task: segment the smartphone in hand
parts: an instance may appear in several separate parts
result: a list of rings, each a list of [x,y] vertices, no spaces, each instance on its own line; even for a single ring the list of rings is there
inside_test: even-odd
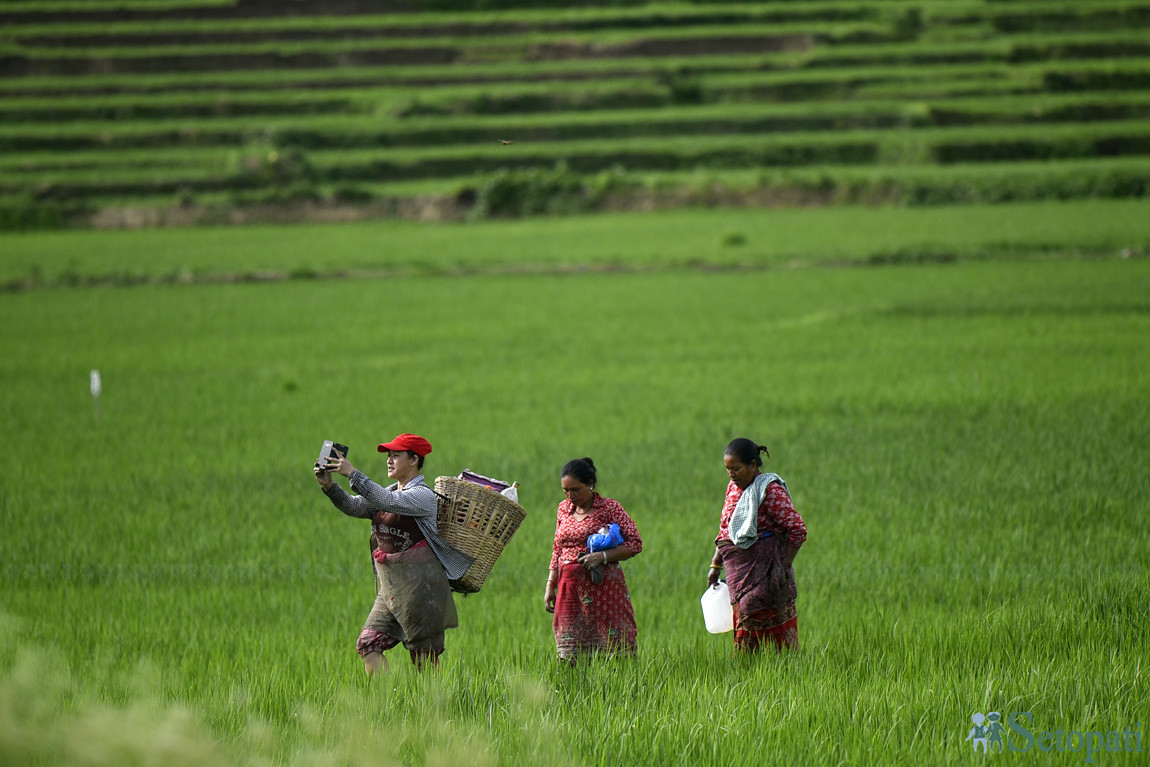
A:
[[[329,440],[325,440],[322,445],[321,452],[317,460],[316,465],[324,468],[328,463],[339,459],[336,453],[342,456],[346,456],[348,452],[347,446]]]

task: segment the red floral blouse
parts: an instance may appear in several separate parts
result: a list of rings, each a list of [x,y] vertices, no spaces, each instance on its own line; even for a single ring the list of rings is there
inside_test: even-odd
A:
[[[624,540],[623,547],[637,555],[642,549],[642,540],[634,522],[619,502],[595,493],[591,513],[581,521],[574,518],[575,505],[567,499],[559,503],[550,569],[555,570],[562,564],[575,563],[579,554],[588,551],[587,538],[612,523],[618,524]]]
[[[784,487],[777,482],[771,482],[765,491],[763,501],[758,510],[757,528],[760,534],[769,531],[776,535],[786,535],[788,545],[793,549],[798,549],[806,541],[807,533],[804,521],[794,508],[788,493]],[[743,492],[732,480],[728,486],[721,516],[720,527],[716,542],[723,540],[730,540],[729,527],[730,518]]]

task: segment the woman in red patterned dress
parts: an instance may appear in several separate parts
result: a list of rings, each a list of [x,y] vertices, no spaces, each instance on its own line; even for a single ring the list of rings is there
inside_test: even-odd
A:
[[[561,485],[566,498],[558,506],[557,524],[544,600],[546,609],[554,614],[553,627],[559,659],[574,664],[580,656],[595,653],[634,655],[637,630],[632,606],[623,571],[618,563],[634,556],[642,550],[642,541],[636,526],[621,504],[595,492],[597,473],[591,458],[570,460],[561,470]],[[587,538],[613,523],[619,525],[624,543],[605,551],[588,553]]]
[[[721,516],[719,532],[708,578],[709,586],[715,586],[724,567],[731,596],[735,631],[734,643],[738,650],[754,652],[764,645],[798,650],[796,599],[797,593],[792,564],[807,535],[805,523],[793,506],[785,482],[775,474],[762,474],[760,453],[770,456],[767,448],[743,437],[729,443],[724,454],[724,463],[730,479]]]

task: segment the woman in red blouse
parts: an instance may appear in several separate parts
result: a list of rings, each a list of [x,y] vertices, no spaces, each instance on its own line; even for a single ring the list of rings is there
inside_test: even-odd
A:
[[[554,614],[553,627],[559,659],[573,663],[582,655],[598,652],[629,655],[635,652],[637,630],[632,606],[623,571],[618,563],[634,556],[642,550],[642,541],[636,526],[620,503],[595,492],[597,473],[591,458],[570,460],[561,470],[561,485],[566,498],[559,504],[550,569],[544,599],[546,609]],[[587,538],[613,523],[619,525],[624,543],[606,551],[589,553]]]
[[[740,438],[729,443],[724,454],[724,463],[730,479],[721,516],[719,532],[708,578],[709,585],[714,586],[725,567],[732,603],[735,632],[734,641],[737,649],[752,652],[764,645],[798,650],[796,601],[797,593],[792,564],[807,535],[804,521],[794,508],[785,483],[777,474],[762,474],[760,452],[769,456],[768,449],[748,439]],[[746,493],[750,493],[741,506],[740,501]],[[761,497],[756,510],[751,506]]]

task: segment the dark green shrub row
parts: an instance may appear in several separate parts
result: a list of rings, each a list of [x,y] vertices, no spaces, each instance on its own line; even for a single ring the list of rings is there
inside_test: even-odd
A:
[[[929,114],[911,115],[897,111],[876,111],[856,114],[829,115],[805,114],[753,117],[743,119],[691,118],[633,121],[576,122],[567,124],[525,125],[514,133],[517,143],[531,143],[648,137],[656,139],[698,134],[702,139],[708,136],[874,128],[892,128],[930,125]],[[322,150],[469,145],[495,142],[506,137],[508,132],[505,127],[451,127],[446,126],[398,132],[355,133],[314,130],[281,130],[275,137],[276,143],[314,150]]]
[[[69,205],[57,200],[38,199],[32,195],[26,193],[8,196],[0,196],[0,231],[20,231],[42,229],[59,229],[68,226],[71,221],[85,210],[82,206],[74,204]]]
[[[1083,3],[1078,9],[1072,10],[1045,11],[1030,9],[1024,12],[998,12],[991,17],[995,29],[1002,33],[1103,30],[1127,30],[1150,26],[1150,4],[1120,8],[1092,9],[1088,3]]]
[[[721,56],[704,57],[630,58],[612,60],[609,66],[573,59],[558,66],[532,68],[528,62],[505,61],[492,67],[452,65],[421,67],[379,68],[341,67],[333,70],[244,72],[240,73],[162,73],[149,77],[115,74],[41,81],[11,79],[0,81],[0,98],[68,98],[74,96],[134,96],[145,98],[157,94],[197,93],[191,99],[215,98],[222,101],[249,98],[254,92],[263,96],[280,91],[335,97],[360,95],[385,83],[390,86],[428,91],[447,86],[460,86],[506,93],[527,82],[538,84],[584,82],[602,87],[605,83],[647,78],[658,84],[669,74],[694,79],[716,75],[775,76],[793,73],[799,64],[789,59],[776,62],[761,56]],[[798,76],[806,80],[829,78],[869,81],[877,77],[875,68],[835,72],[818,68]],[[882,70],[882,81],[921,81],[923,72],[909,72],[897,66]]]
[[[935,80],[907,81],[893,73],[817,78],[807,76],[779,77],[763,82],[751,81],[727,84],[709,84],[686,71],[657,74],[655,85],[581,91],[555,91],[545,94],[535,93],[498,92],[446,99],[417,98],[397,113],[401,118],[422,116],[519,114],[640,108],[747,101],[794,103],[851,99],[867,87],[908,82],[899,96],[908,100],[934,97]],[[1041,76],[1041,91],[1058,92],[1120,91],[1150,89],[1150,71],[1131,69],[1113,72],[1058,70]],[[1039,90],[1020,81],[1014,92],[1024,93]],[[976,92],[980,86],[976,84],[970,87]]]
[[[763,177],[756,189],[721,193],[708,180],[698,189],[691,182],[672,192],[673,196],[703,204],[726,204],[744,198],[755,204],[759,190],[772,199],[843,203],[934,205],[1091,198],[1150,198],[1150,170],[1134,168],[1084,168],[1080,165],[1067,170],[1027,169],[1017,173],[877,175],[864,177],[848,171],[795,175],[779,171]],[[608,198],[644,197],[650,195],[618,166],[592,174],[579,174],[561,162],[550,168],[499,169],[466,185],[455,194],[456,202],[472,208],[472,218],[507,217],[585,212],[598,209]],[[77,201],[38,199],[26,196],[0,198],[0,231],[67,227],[81,222],[92,210]],[[371,194],[357,186],[345,184],[325,190],[302,180],[285,185],[233,191],[230,198],[232,205],[287,204],[305,201],[330,201],[365,204],[375,201]],[[183,206],[193,202],[192,192],[184,187],[177,196]]]
[[[1141,40],[1122,39],[1114,40],[1048,42],[1014,45],[1006,60],[1012,63],[1023,63],[1040,61],[1094,59],[1112,59],[1134,57],[1142,57],[1150,55],[1150,39]]]
[[[304,16],[369,15],[381,12],[379,0],[294,0],[289,4],[279,0],[239,0],[229,5],[173,5],[169,7],[136,7],[124,2],[99,8],[85,9],[79,7],[0,10],[0,22],[11,25],[57,23],[106,23],[124,21],[212,20],[281,18],[285,15]],[[809,14],[831,20],[849,20],[864,12],[856,3],[846,2],[809,11],[802,0],[793,0],[785,4],[796,7],[794,12],[756,8],[757,3],[743,3],[747,10],[731,11],[732,3],[725,0],[694,0],[696,8],[687,13],[666,12],[645,0],[599,0],[581,3],[581,7],[622,8],[645,8],[648,12],[626,18],[633,23],[677,23],[681,18],[702,19],[701,23],[725,23],[764,16],[791,19]],[[1144,7],[1091,10],[1086,6],[1081,12],[1073,13],[1062,10],[1040,11],[1028,10],[1026,14],[1007,11],[992,15],[1004,30],[1062,28],[1066,25],[1127,23],[1144,18]],[[388,12],[443,11],[473,12],[542,8],[569,8],[571,4],[556,0],[397,0],[387,3]],[[722,10],[702,11],[710,2],[722,5]],[[949,21],[951,17],[939,15],[938,22]],[[599,20],[592,19],[576,23],[593,24]],[[772,6],[783,4],[776,0]]]
[[[838,142],[797,143],[755,147],[724,147],[687,153],[654,145],[646,149],[630,148],[582,154],[565,153],[565,159],[571,171],[582,174],[595,173],[617,166],[646,171],[677,171],[704,167],[727,168],[749,168],[763,166],[786,167],[819,164],[871,164],[879,158],[880,146],[874,141],[844,139]],[[371,182],[453,177],[536,167],[549,161],[541,157],[503,155],[498,157],[490,156],[430,157],[407,161],[375,160],[328,167],[324,172],[325,180]]]
[[[738,32],[706,31],[688,35],[668,35],[606,41],[554,39],[531,43],[525,36],[504,42],[471,43],[453,38],[429,40],[424,44],[399,44],[387,38],[345,42],[324,40],[310,46],[301,43],[254,47],[237,44],[222,46],[175,46],[163,52],[139,51],[130,48],[85,49],[55,48],[26,50],[10,45],[0,59],[0,75],[12,77],[176,73],[386,66],[420,66],[452,64],[480,60],[522,61],[526,66],[539,59],[602,59],[607,58],[723,56],[733,54],[759,55],[807,48],[813,38],[824,44],[896,42],[903,39],[893,32],[868,27],[784,34],[775,34],[768,25]]]
[[[835,69],[810,66],[797,70],[789,64],[776,64],[754,57],[736,57],[719,59],[620,60],[617,67],[587,69],[577,60],[569,68],[527,69],[526,65],[492,70],[455,66],[405,69],[345,68],[295,73],[270,71],[234,79],[227,74],[173,75],[158,78],[117,75],[51,80],[32,88],[16,80],[0,80],[0,98],[58,98],[65,102],[73,96],[134,96],[144,101],[157,93],[188,93],[192,104],[212,98],[219,102],[269,101],[267,94],[284,91],[283,102],[297,98],[293,93],[306,94],[297,100],[346,99],[354,107],[354,99],[381,82],[423,92],[395,114],[399,117],[464,113],[497,113],[510,110],[549,111],[575,105],[581,109],[597,108],[597,93],[608,93],[603,103],[611,103],[613,92],[623,92],[622,105],[633,93],[656,105],[674,103],[669,85],[703,86],[703,103],[764,99],[801,102],[850,96],[876,86],[896,86],[905,98],[939,97],[938,83],[951,90],[968,82],[963,95],[977,95],[979,88],[993,85],[996,93],[1008,86],[1016,92],[1145,89],[1150,81],[1150,66],[1144,57],[1122,61],[1052,62],[1038,72],[1038,66],[1018,67],[1000,61],[938,69],[899,66]],[[558,84],[550,99],[540,99],[525,81],[536,84],[551,82]],[[438,96],[435,89],[452,85],[454,95]],[[584,90],[571,89],[571,82],[588,83]],[[475,92],[465,96],[458,93],[461,86]],[[639,77],[648,78],[647,85],[634,84]],[[249,99],[253,91],[263,96],[257,100]]]
[[[118,22],[150,22],[159,30],[169,21],[197,21],[208,23],[232,20],[269,19],[269,28],[257,40],[280,39],[277,35],[299,30],[275,28],[274,21],[288,17],[310,16],[325,18],[344,16],[373,16],[382,12],[459,12],[461,16],[420,25],[375,25],[370,31],[377,34],[434,36],[451,35],[483,36],[518,31],[523,25],[508,19],[473,21],[467,18],[468,12],[548,8],[569,8],[571,4],[553,0],[437,0],[389,2],[383,10],[378,0],[329,0],[325,2],[294,0],[289,4],[279,0],[240,0],[230,5],[159,8],[130,8],[123,4],[99,9],[57,8],[8,10],[0,6],[0,23],[16,30],[22,25],[77,24],[105,25]],[[602,16],[589,15],[533,24],[533,28],[549,31],[594,31],[606,29],[652,29],[741,24],[790,24],[806,22],[847,22],[892,20],[904,30],[922,28],[922,10],[872,7],[855,2],[811,6],[801,0],[785,3],[777,0],[769,5],[749,2],[740,4],[714,0],[722,8],[706,8],[709,3],[696,0],[691,8],[664,8],[647,0],[617,0],[613,2],[581,2],[582,8],[635,9],[623,15],[608,11]],[[136,44],[138,38],[100,34],[95,38],[107,44]],[[962,23],[962,15],[935,14],[932,24]],[[155,44],[170,44],[184,39],[174,32]],[[354,28],[333,28],[330,32],[339,35]]]
[[[922,124],[938,126],[1045,123],[1079,122],[1084,123],[1115,120],[1140,119],[1150,117],[1150,99],[1138,102],[1108,103],[1104,100],[1046,106],[1037,111],[1033,109],[1021,109],[1015,112],[990,111],[973,107],[966,109],[942,106],[928,108],[928,115],[922,118]]]
[[[29,197],[38,205],[60,204],[67,207],[88,199],[104,197],[133,198],[147,198],[185,196],[203,193],[225,191],[233,192],[259,190],[270,183],[249,175],[221,173],[197,178],[177,177],[158,179],[109,180],[99,181],[62,181],[39,185]],[[0,189],[0,194],[20,195],[27,190],[5,187]]]
[[[928,107],[924,110],[890,109],[835,113],[810,112],[746,117],[690,117],[618,121],[605,117],[602,122],[533,125],[525,122],[514,134],[520,143],[530,143],[647,137],[657,139],[695,135],[701,136],[746,135],[874,129],[1079,122],[1148,118],[1150,114],[1150,99],[1145,102],[1101,103],[1093,102],[1050,106],[1038,111],[1023,106],[1016,111],[996,111],[975,105],[965,109],[958,107]],[[384,131],[359,133],[301,129],[283,129],[273,139],[279,145],[300,147],[309,150],[325,150],[463,145],[497,141],[508,136],[507,127],[455,127],[446,126],[400,131]]]
[[[126,4],[90,10],[76,8],[7,10],[0,6],[0,23],[11,25],[86,24],[121,22],[154,22],[160,24],[170,21],[247,19],[309,16],[326,17],[337,16],[374,15],[382,12],[379,0],[291,0],[290,4],[280,0],[238,0],[230,5],[161,8],[131,8]],[[758,7],[758,3],[744,3],[747,9],[731,10],[738,3],[721,2],[722,9],[705,10],[706,3],[693,3],[698,7],[688,12],[665,11],[648,0],[616,0],[609,2],[583,2],[580,7],[633,8],[647,10],[620,18],[594,18],[567,20],[555,24],[560,29],[597,29],[605,23],[613,27],[629,24],[640,26],[737,23],[769,19],[780,23],[813,18],[830,21],[844,21],[875,15],[877,11],[859,8],[856,3],[846,2],[833,6],[809,9],[801,2],[792,2],[793,11]],[[553,0],[394,0],[385,5],[386,12],[462,12],[511,10],[537,8],[570,8],[570,3]]]
[[[1137,90],[1150,88],[1150,70],[1134,70],[1125,69],[1109,71],[1084,71],[1080,72],[1064,71],[1053,71],[1043,74],[1043,89],[1050,92],[1082,92],[1124,90]]]
[[[0,76],[13,77],[82,76],[94,73],[107,74],[150,74],[160,72],[217,72],[249,70],[316,69],[331,67],[363,67],[420,64],[448,64],[459,60],[459,49],[447,47],[424,47],[418,48],[363,49],[343,51],[332,51],[224,53],[122,57],[112,56],[91,58],[77,57],[31,57],[23,55],[0,55]]]
[[[965,136],[954,132],[857,136],[845,132],[841,137],[795,136],[791,141],[766,143],[704,141],[696,147],[651,143],[563,152],[570,171],[579,174],[596,173],[619,165],[634,171],[677,171],[706,168],[800,167],[826,165],[874,165],[881,162],[953,164],[1150,155],[1150,131],[1136,126],[1090,134],[1065,131],[1014,138],[989,136],[985,131]],[[173,173],[165,179],[146,174],[143,178],[111,181],[61,181],[36,190],[41,199],[73,200],[96,196],[124,195],[145,196],[172,194],[184,188],[196,193],[206,191],[251,191],[271,188],[284,189],[300,184],[366,183],[460,177],[479,173],[512,172],[555,162],[539,152],[479,152],[442,157],[428,156],[405,159],[334,159],[322,166],[314,165],[302,148],[259,142],[245,146],[229,173],[196,178]]]
[[[356,184],[344,183],[327,186],[304,179],[282,183],[262,182],[252,178],[225,175],[212,178],[123,183],[81,184],[59,184],[47,186],[34,194],[23,193],[0,196],[0,231],[62,228],[99,207],[90,198],[105,196],[158,200],[171,199],[182,205],[193,204],[198,194],[226,192],[232,205],[279,204],[304,201],[327,201],[356,204],[368,203],[376,198],[371,192]]]
[[[1023,102],[1013,107],[996,102],[969,102],[968,106],[945,103],[914,109],[896,107],[835,112],[793,112],[786,114],[735,116],[695,116],[681,109],[674,118],[618,119],[608,114],[598,122],[536,123],[526,120],[515,130],[514,138],[521,143],[648,137],[654,139],[686,136],[743,135],[871,129],[916,128],[936,126],[1081,123],[1150,118],[1150,99],[1110,101],[1103,97],[1047,106],[1037,109]],[[252,128],[190,129],[135,133],[54,134],[42,130],[0,133],[0,152],[116,150],[170,147],[240,147],[257,135],[271,148],[297,147],[309,151],[471,145],[507,138],[509,126],[468,126],[452,125],[391,129],[287,128],[266,132],[253,123]]]
[[[260,204],[280,204],[305,201],[317,201],[322,199],[322,194],[315,184],[303,181],[281,185],[272,185],[250,190],[233,190],[230,197],[233,203],[240,206]]]
[[[674,101],[669,91],[661,88],[637,88],[633,86],[616,90],[607,89],[590,92],[569,92],[559,91],[548,93],[529,92],[483,93],[470,97],[456,98],[446,101],[431,101],[418,97],[400,110],[396,116],[402,118],[431,116],[516,114],[557,112],[579,110],[600,110],[630,108],[654,108],[673,105]]]
[[[1032,167],[1006,173],[993,170],[984,173],[884,174],[861,175],[849,169],[838,169],[812,173],[772,172],[763,176],[756,188],[715,192],[715,183],[709,182],[695,190],[688,184],[670,192],[690,198],[691,191],[696,192],[693,199],[702,204],[724,204],[744,200],[752,204],[763,204],[764,200],[804,201],[821,204],[898,204],[919,206],[962,204],[985,204],[1062,199],[1134,199],[1150,197],[1150,168],[1129,169],[1113,167],[1089,168],[1077,165],[1069,169]]]
[[[544,214],[569,214],[589,211],[596,209],[606,194],[623,189],[625,185],[621,169],[608,169],[590,177],[571,171],[565,162],[560,161],[552,168],[501,169],[491,174],[475,186],[462,189],[456,196],[462,201],[474,200],[471,217],[475,219],[494,217],[517,217]]]
[[[1010,140],[964,140],[942,141],[934,145],[931,151],[935,161],[944,164],[979,162],[1037,160],[1122,156],[1150,154],[1150,135],[1133,133],[1126,135],[1115,135],[1104,137],[1075,136]]]
[[[205,118],[331,114],[347,113],[353,111],[351,103],[346,98],[297,99],[246,101],[235,99],[221,98],[214,102],[154,103],[146,100],[111,104],[75,104],[65,100],[52,104],[0,109],[0,124],[29,122],[58,123],[81,120],[160,120],[184,118]]]
[[[68,134],[53,134],[47,130],[27,132],[0,133],[0,151],[9,152],[42,151],[61,152],[68,151],[141,149],[175,147],[218,147],[241,146],[250,139],[247,132],[230,129],[216,130],[199,128],[182,130],[167,128],[150,132],[118,134],[114,133]]]
[[[886,25],[833,28],[813,26],[808,31],[770,32],[770,26],[760,26],[743,33],[702,32],[688,36],[650,36],[595,44],[590,40],[550,40],[529,45],[518,37],[501,46],[430,40],[424,45],[398,45],[385,39],[329,43],[308,48],[300,44],[253,48],[238,43],[225,48],[175,47],[173,52],[139,56],[123,48],[83,50],[78,55],[65,46],[26,52],[11,45],[0,59],[0,75],[14,77],[238,71],[242,70],[466,64],[469,60],[497,55],[508,61],[521,60],[528,66],[535,57],[559,59],[718,56],[730,54],[760,55],[807,49],[812,43],[822,49],[804,59],[802,66],[812,68],[895,65],[934,65],[942,63],[1019,62],[1084,59],[1144,55],[1150,50],[1150,42],[1128,35],[1124,39],[1059,37],[1001,45],[999,41],[961,45],[904,44],[919,37],[925,26],[920,13],[910,9]],[[850,50],[835,50],[839,46],[849,46]]]
[[[905,49],[885,47],[874,50],[830,51],[812,57],[803,65],[810,69],[885,66],[928,66],[987,63],[1006,63],[1013,64],[1049,61],[1070,61],[1138,57],[1150,55],[1150,40],[1127,39],[1117,40],[1051,40],[1031,42],[1016,42],[1006,47],[987,46],[983,47],[960,46],[956,47],[939,46],[934,49],[928,46]]]
[[[570,111],[654,108],[738,100],[791,101],[848,97],[860,88],[884,82],[885,76],[865,76],[814,81],[808,79],[708,88],[696,76],[680,71],[661,71],[651,86],[630,86],[616,90],[482,93],[471,97],[439,101],[414,100],[396,114],[401,118],[460,115],[526,114]],[[347,97],[292,98],[286,94],[283,100],[221,97],[213,101],[155,103],[144,99],[110,104],[61,102],[0,109],[0,123],[66,123],[72,121],[114,120],[125,121],[357,114],[363,109]],[[158,146],[232,144],[241,132],[235,129],[214,129],[209,122],[202,127],[134,134],[130,138],[109,133],[104,137],[60,136],[39,130],[0,137],[0,149],[19,151],[42,149],[64,150],[120,146],[124,140],[137,147]],[[1150,89],[1150,70],[1127,69],[1118,71],[1051,71],[1042,76],[1042,89],[1049,92]],[[297,131],[293,142],[316,148],[404,145],[404,132],[379,131],[368,137],[346,133],[347,139],[305,128]],[[921,124],[974,124],[981,120],[976,112],[945,110]],[[1101,104],[1096,108],[1107,115],[1132,116],[1141,112],[1126,106],[1111,108]],[[822,117],[796,121],[796,128],[817,128]],[[1073,119],[1100,119],[1091,105]],[[1043,121],[1071,119],[1067,111],[1060,117],[1047,111]],[[430,140],[428,134],[413,134],[412,143]],[[850,117],[841,127],[859,127]]]
[[[13,23],[6,34],[15,45],[32,48],[128,48],[138,46],[173,46],[233,45],[320,40],[356,40],[466,37],[482,44],[501,37],[531,34],[579,33],[609,31],[652,32],[671,29],[705,29],[709,27],[745,25],[820,24],[862,22],[890,23],[904,33],[923,29],[922,14],[915,9],[902,11],[845,4],[838,6],[795,6],[784,10],[776,6],[672,12],[653,9],[648,12],[623,15],[608,13],[601,16],[562,17],[521,22],[513,18],[473,19],[465,15],[441,17],[418,24],[381,22],[378,13],[368,18],[352,18],[343,23],[331,23],[341,16],[325,12],[321,17],[324,23],[306,27],[276,24],[284,16],[262,25],[224,25],[208,22],[199,27],[184,25],[174,29],[159,22],[146,29],[107,31],[103,25],[71,26],[62,24],[58,32],[39,24],[26,31]]]
[[[245,192],[271,188],[285,188],[301,183],[353,183],[460,177],[480,173],[512,172],[554,162],[545,158],[520,155],[436,157],[414,159],[409,161],[373,160],[315,168],[299,149],[286,148],[271,161],[271,152],[259,146],[247,154],[231,172],[194,178],[179,176],[158,179],[151,177],[135,180],[58,182],[38,188],[36,194],[42,200],[70,201],[92,197],[125,196],[143,197],[215,191]],[[839,142],[816,142],[757,147],[721,147],[689,154],[665,148],[625,149],[568,156],[570,171],[581,174],[597,173],[619,165],[637,170],[687,170],[701,165],[714,167],[799,166],[818,164],[867,164],[876,161],[880,149],[875,142],[846,140]]]
[[[1136,171],[1103,170],[1098,172],[1053,173],[998,180],[989,176],[982,179],[969,178],[958,181],[916,179],[893,184],[901,201],[910,205],[935,205],[976,203],[989,204],[1057,199],[1106,198],[1150,198],[1150,174]]]

